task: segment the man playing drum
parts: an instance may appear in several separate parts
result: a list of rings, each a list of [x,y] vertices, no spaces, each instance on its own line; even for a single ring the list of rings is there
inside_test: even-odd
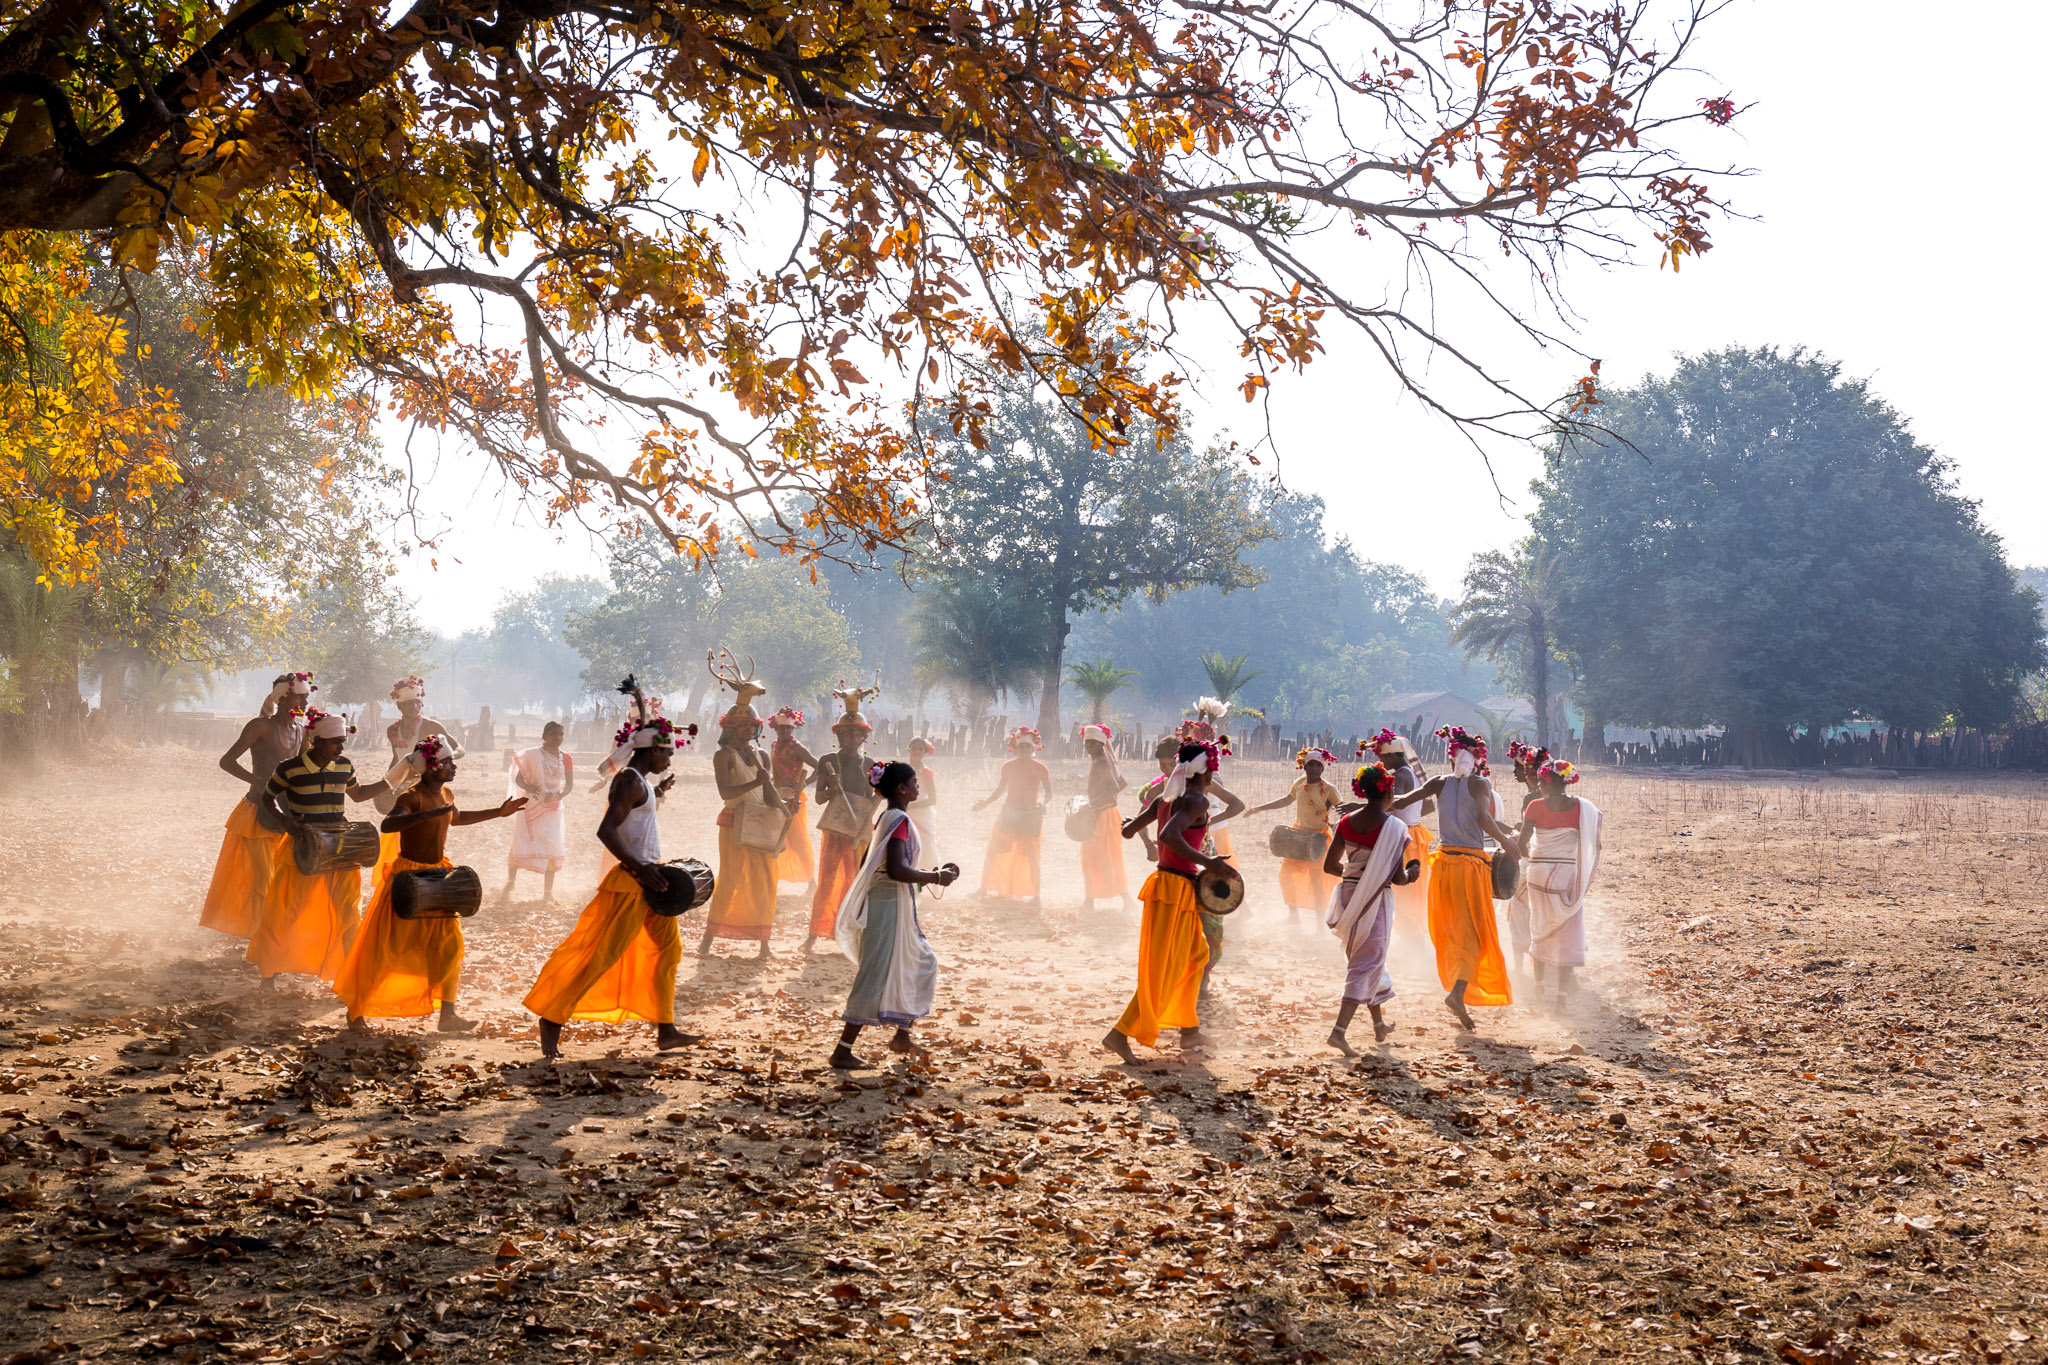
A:
[[[273,771],[302,748],[308,702],[314,686],[311,673],[285,673],[276,678],[257,716],[245,724],[232,747],[219,759],[220,768],[248,786],[226,823],[226,831],[199,920],[203,926],[235,937],[252,938],[260,919],[278,857],[289,857],[288,838],[281,824],[262,824],[261,794]],[[245,768],[237,760],[246,753],[249,767]]]
[[[682,944],[675,918],[655,913],[646,895],[665,891],[654,788],[648,777],[666,772],[674,755],[678,732],[662,717],[640,723],[629,738],[630,758],[612,779],[597,838],[619,862],[607,874],[567,938],[554,950],[523,1004],[539,1017],[540,1048],[547,1058],[559,1057],[561,1027],[571,1018],[612,1022],[637,1019],[657,1025],[657,1048],[665,1050],[701,1041],[701,1036],[684,1033],[674,1025],[674,996]]]
[[[1304,772],[1284,796],[1247,810],[1250,815],[1292,806],[1294,814],[1286,836],[1275,833],[1275,853],[1279,852],[1283,836],[1293,841],[1295,852],[1281,855],[1279,880],[1284,902],[1291,912],[1306,909],[1325,912],[1338,879],[1325,873],[1322,853],[1306,858],[1317,835],[1327,837],[1331,816],[1343,803],[1337,789],[1325,780],[1326,769],[1336,761],[1333,754],[1319,747],[1299,750],[1295,765]]]
[[[439,1032],[462,1032],[475,1026],[455,1013],[455,1002],[465,948],[460,917],[400,919],[393,907],[393,884],[400,873],[451,866],[444,850],[450,828],[514,815],[527,805],[527,797],[507,798],[497,809],[458,811],[447,788],[458,772],[452,751],[440,735],[419,741],[420,781],[400,797],[380,828],[399,837],[399,854],[377,891],[333,986],[347,1007],[350,1029],[363,1030],[367,1018],[421,1017],[439,1010]]]
[[[361,892],[361,866],[346,866],[305,874],[288,851],[274,858],[274,869],[264,911],[247,951],[247,958],[259,967],[264,987],[283,972],[307,973],[332,982],[355,936]],[[295,837],[316,827],[338,827],[346,824],[344,801],[366,802],[389,789],[383,780],[360,786],[352,763],[342,753],[350,729],[344,717],[312,711],[308,714],[307,749],[276,766],[262,793],[263,812]]]

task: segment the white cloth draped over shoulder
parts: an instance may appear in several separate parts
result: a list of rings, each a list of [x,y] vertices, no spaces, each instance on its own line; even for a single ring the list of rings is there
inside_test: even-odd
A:
[[[1343,883],[1333,890],[1325,923],[1343,944],[1348,960],[1364,952],[1378,920],[1392,914],[1391,881],[1408,849],[1409,827],[1402,819],[1389,813],[1378,834],[1369,857],[1356,881]],[[1390,980],[1383,984],[1386,994],[1391,994]]]
[[[573,761],[567,753],[550,754],[538,746],[517,753],[508,767],[507,799],[526,798],[528,804],[512,817],[511,865],[524,870],[543,872],[562,870],[567,864],[566,816],[562,799],[574,780]],[[536,792],[520,786],[521,778]]]
[[[908,824],[906,857],[911,866],[917,866],[922,848],[918,830],[905,811],[885,807],[877,822],[867,853],[839,908],[835,926],[835,938],[842,952],[861,976],[860,939],[868,924],[869,891],[878,877],[894,888],[899,900],[892,952],[880,993],[880,1012],[885,1015],[918,1018],[930,1014],[936,993],[937,961],[917,922],[917,886],[888,879],[885,864],[887,849],[899,824]]]
[[[1584,917],[1585,904],[1596,874],[1600,855],[1601,812],[1588,799],[1578,798],[1578,823],[1576,827],[1534,828],[1526,879],[1532,955],[1538,961],[1557,966],[1584,966],[1586,941]]]

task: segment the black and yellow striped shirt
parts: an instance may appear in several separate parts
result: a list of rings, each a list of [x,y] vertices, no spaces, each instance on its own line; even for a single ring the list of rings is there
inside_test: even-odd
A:
[[[269,790],[290,813],[309,822],[338,822],[344,818],[344,805],[348,789],[356,784],[355,768],[347,757],[340,757],[324,768],[315,766],[308,753],[302,753],[279,764],[268,783]]]

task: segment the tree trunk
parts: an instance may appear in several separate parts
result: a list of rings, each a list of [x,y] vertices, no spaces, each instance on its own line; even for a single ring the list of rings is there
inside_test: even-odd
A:
[[[1042,695],[1037,727],[1042,741],[1048,746],[1059,745],[1053,753],[1065,753],[1060,726],[1060,691],[1063,674],[1064,642],[1070,630],[1065,611],[1062,607],[1055,614],[1050,634],[1045,685]]]
[[[1530,668],[1531,700],[1535,715],[1538,746],[1548,750],[1551,746],[1547,628],[1540,610],[1533,616],[1531,636],[1532,659]]]

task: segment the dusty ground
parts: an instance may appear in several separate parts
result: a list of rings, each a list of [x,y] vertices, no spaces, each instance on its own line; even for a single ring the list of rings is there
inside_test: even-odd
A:
[[[196,927],[195,914],[234,792],[205,755],[151,749],[45,775],[0,800],[0,1360],[521,1358],[1206,1360],[1691,1358],[1710,1362],[2037,1361],[2048,1329],[2042,1048],[2044,788],[2039,782],[1726,784],[1596,775],[1582,788],[1610,813],[1592,967],[1574,1014],[1481,1010],[1478,1037],[1456,1033],[1420,955],[1404,959],[1393,1040],[1353,1066],[1322,1048],[1342,974],[1334,939],[1278,909],[1260,818],[1241,840],[1255,901],[1232,920],[1211,1058],[1115,1067],[1093,1045],[1128,993],[1136,922],[1111,909],[1081,912],[1071,848],[1053,834],[1045,912],[981,905],[965,882],[925,915],[944,967],[930,1070],[872,1072],[852,1085],[822,1068],[848,972],[838,956],[799,957],[805,902],[790,896],[769,962],[732,948],[684,963],[679,1017],[713,1042],[657,1059],[645,1028],[571,1028],[568,1062],[542,1066],[519,997],[588,890],[595,845],[582,846],[560,909],[527,902],[471,920],[466,1007],[486,1028],[461,1039],[394,1024],[351,1046],[331,998],[309,981],[265,1000],[235,945]],[[697,757],[662,817],[670,854],[709,849],[709,782]],[[981,774],[953,769],[944,836],[973,873],[985,825],[960,799]],[[493,875],[507,834],[499,824],[455,831],[450,854]],[[502,794],[502,775],[474,765],[458,785],[468,806]],[[1233,786],[1263,796],[1292,774],[1233,770]],[[597,802],[579,797],[571,819],[594,827]]]

